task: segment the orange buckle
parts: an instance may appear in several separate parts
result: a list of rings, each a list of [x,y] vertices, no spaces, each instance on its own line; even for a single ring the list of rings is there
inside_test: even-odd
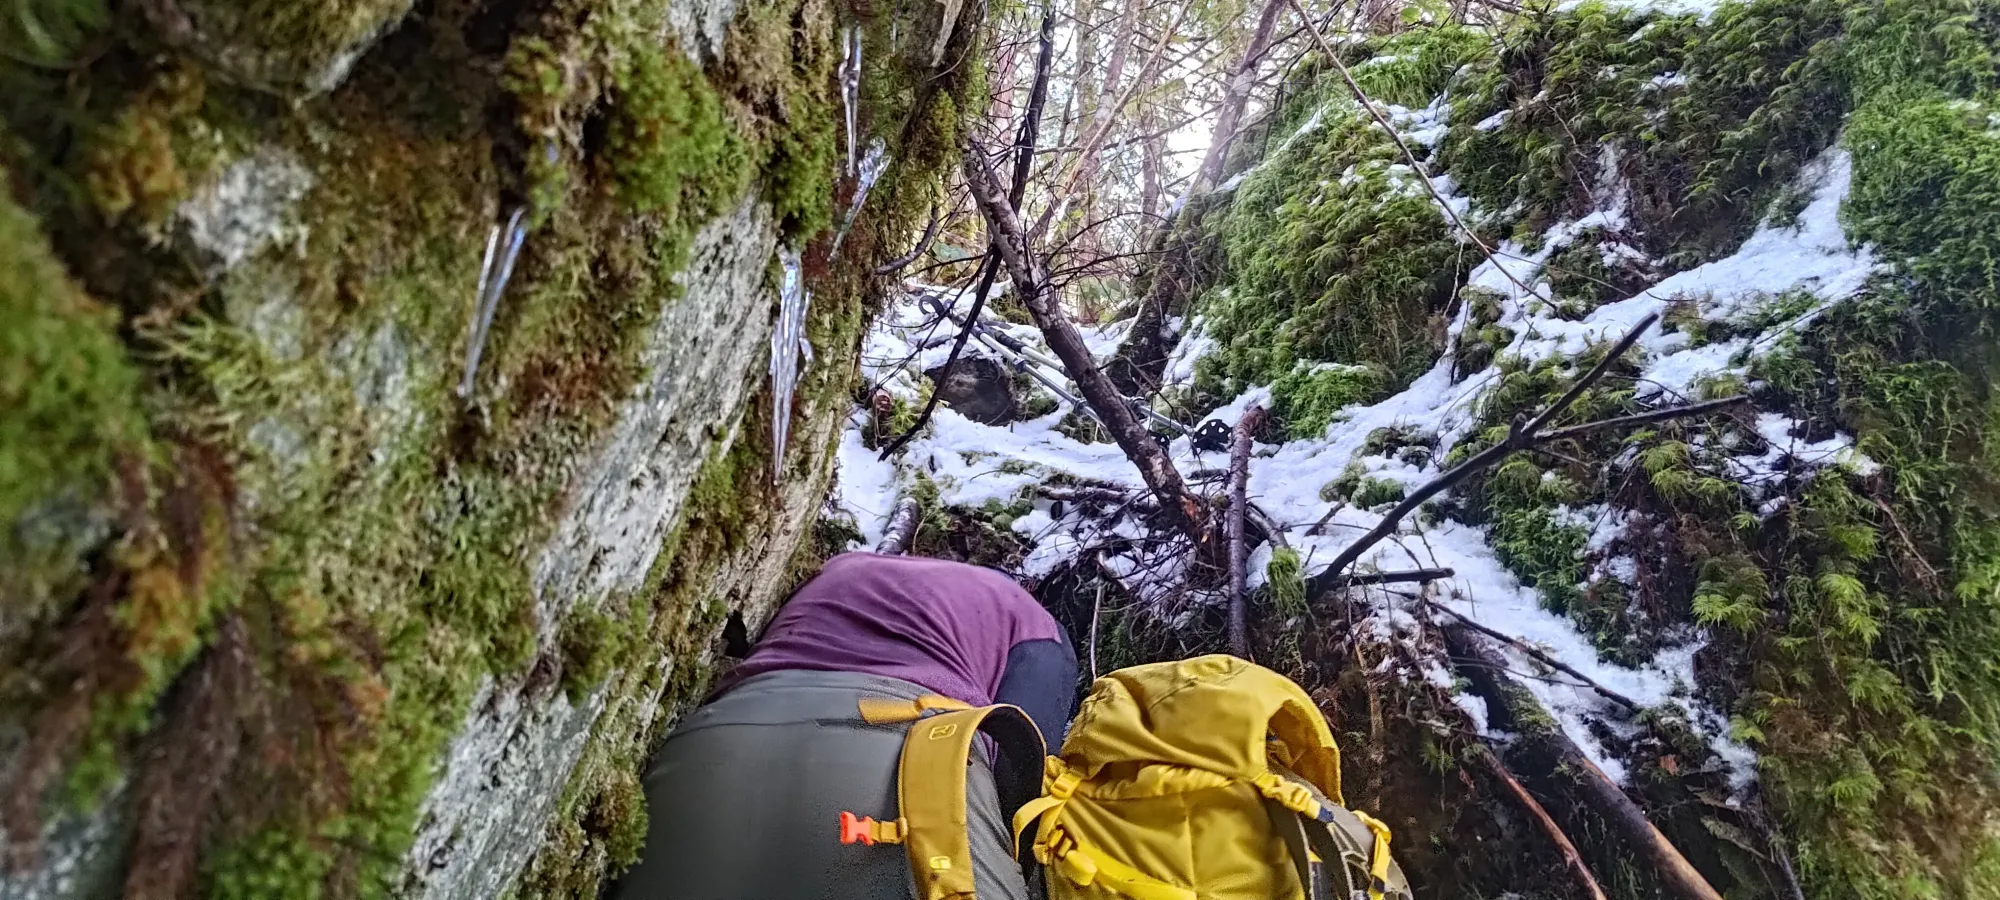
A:
[[[901,843],[904,831],[902,820],[879,822],[870,817],[858,817],[848,811],[842,811],[839,816],[841,844],[859,843],[872,846],[877,843]]]

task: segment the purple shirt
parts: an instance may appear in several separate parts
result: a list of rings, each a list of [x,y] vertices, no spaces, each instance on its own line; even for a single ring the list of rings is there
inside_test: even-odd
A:
[[[726,677],[718,692],[756,674],[787,669],[855,672],[897,678],[977,706],[993,704],[1011,648],[1024,641],[1059,640],[1060,626],[1029,594],[1002,572],[952,561],[857,552],[836,556],[786,603],[747,660]]]

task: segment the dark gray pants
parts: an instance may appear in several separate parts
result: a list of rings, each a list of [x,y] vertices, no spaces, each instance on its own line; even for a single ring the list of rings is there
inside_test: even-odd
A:
[[[612,890],[612,900],[907,900],[915,890],[902,846],[839,843],[839,815],[843,810],[882,821],[896,818],[897,766],[907,725],[871,726],[859,720],[857,700],[868,694],[911,700],[929,691],[896,679],[843,672],[779,671],[752,677],[689,716],[659,750],[644,779],[650,826],[641,860]],[[968,820],[980,900],[1025,900],[1028,892],[1011,853],[1012,841],[984,752],[968,768]]]

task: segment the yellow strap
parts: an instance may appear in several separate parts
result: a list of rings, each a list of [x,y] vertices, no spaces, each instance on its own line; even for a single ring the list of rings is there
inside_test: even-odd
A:
[[[971,705],[957,699],[935,694],[926,694],[913,699],[906,699],[875,695],[862,696],[858,702],[859,712],[863,720],[870,724],[891,724],[912,721],[923,717],[927,712],[941,710],[969,710]]]
[[[1005,704],[976,708],[964,708],[929,716],[912,724],[905,740],[898,774],[899,820],[905,823],[902,835],[920,900],[973,900],[974,876],[968,828],[966,769],[976,734],[987,717],[997,714],[1015,717],[1031,732],[1034,725],[1019,708]]]
[[[1094,884],[1133,900],[1197,900],[1197,895],[1192,891],[1156,880],[1081,842],[1062,825],[1061,817],[1067,803],[1083,780],[1081,773],[1067,767],[1059,757],[1045,757],[1044,795],[1023,805],[1012,819],[1017,857],[1021,837],[1031,825],[1039,825],[1034,851],[1036,860],[1079,886]]]
[[[1037,858],[1072,882],[1080,886],[1096,885],[1132,900],[1198,900],[1197,893],[1152,878],[1077,840],[1060,826],[1056,826],[1051,834],[1046,834],[1036,844]]]
[[[1383,900],[1387,887],[1387,879],[1391,862],[1389,847],[1391,838],[1391,831],[1385,823],[1365,813],[1356,810],[1352,813],[1372,831],[1375,837],[1370,863],[1371,883],[1369,889],[1370,900]]]
[[[1274,773],[1267,773],[1252,782],[1261,794],[1295,812],[1312,819],[1318,819],[1322,811],[1321,804],[1312,796],[1312,791],[1304,785]]]

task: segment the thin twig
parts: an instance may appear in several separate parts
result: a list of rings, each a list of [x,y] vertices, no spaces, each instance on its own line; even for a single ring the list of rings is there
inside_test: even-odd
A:
[[[996,257],[990,252],[981,264],[979,281],[970,313],[965,325],[959,331],[937,381],[940,386],[949,380],[966,344],[973,332],[1000,266]],[[887,459],[910,442],[929,420],[941,398],[942,390],[934,389],[911,426],[880,452],[878,459]]]
[[[1676,419],[1695,417],[1745,404],[1752,400],[1747,394],[1728,397],[1581,424],[1551,431],[1541,435],[1536,442],[1564,440],[1600,431],[1629,427]]]
[[[1338,583],[1340,573],[1357,561],[1366,551],[1395,532],[1402,520],[1435,496],[1513,453],[1533,446],[1546,438],[1538,434],[1540,428],[1563,412],[1657,321],[1658,313],[1646,316],[1606,353],[1604,358],[1543,412],[1525,424],[1518,419],[1505,439],[1481,451],[1457,466],[1411,492],[1370,530],[1342,551],[1327,568],[1309,582],[1309,596],[1319,596]]]
[[[928,223],[922,235],[909,253],[875,268],[876,276],[890,276],[896,274],[919,258],[929,249],[939,230],[944,217],[934,203]]]
[[[1642,707],[1634,700],[1605,686],[1576,669],[1562,662],[1551,655],[1520,640],[1482,624],[1433,600],[1424,600],[1426,604],[1451,616],[1460,623],[1487,636],[1512,646],[1539,662],[1578,680],[1581,684],[1630,712],[1638,712]]]

